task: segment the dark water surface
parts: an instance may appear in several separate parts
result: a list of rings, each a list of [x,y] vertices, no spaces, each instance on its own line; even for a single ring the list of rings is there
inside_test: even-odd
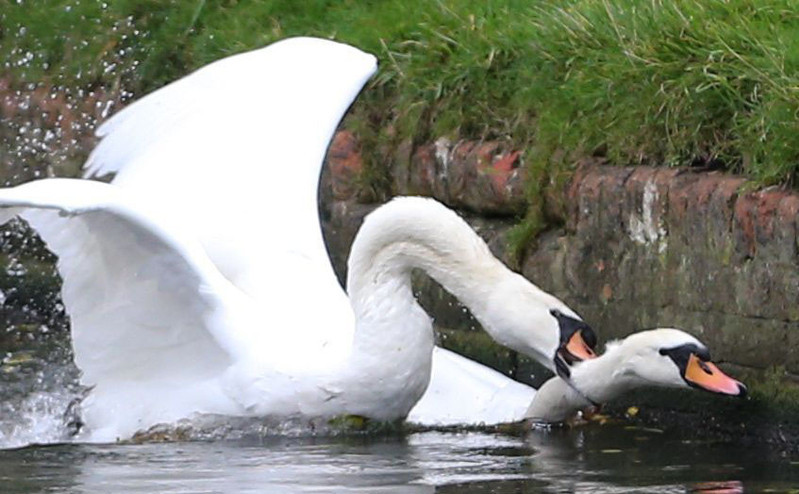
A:
[[[799,464],[767,448],[694,439],[691,431],[661,431],[617,425],[591,425],[571,430],[533,431],[524,436],[474,432],[423,432],[387,437],[272,438],[253,440],[113,445],[52,445],[0,451],[0,490],[5,493],[256,493],[302,492],[319,493],[434,493],[607,492],[695,492],[712,493],[759,492],[788,492],[799,483]]]

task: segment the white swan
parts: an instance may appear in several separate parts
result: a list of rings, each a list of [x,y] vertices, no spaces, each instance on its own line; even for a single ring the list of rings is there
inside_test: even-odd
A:
[[[571,373],[573,382],[580,390],[580,395],[563,380],[557,377],[551,379],[541,386],[525,414],[525,418],[543,422],[558,422],[566,420],[579,410],[589,408],[595,404],[604,404],[625,392],[638,388],[652,386],[680,388],[695,388],[726,395],[746,396],[746,386],[726,375],[712,362],[707,347],[694,337],[678,329],[660,328],[632,334],[623,340],[609,343],[605,353],[595,359],[582,362],[574,366]]]
[[[5,220],[17,214],[29,221],[59,258],[64,301],[71,318],[76,363],[92,390],[82,405],[86,426],[80,439],[102,442],[127,437],[139,430],[202,413],[233,415],[310,415],[355,414],[388,420],[406,416],[428,386],[434,350],[431,322],[411,295],[409,272],[414,266],[425,270],[466,303],[495,340],[534,357],[565,376],[574,357],[590,356],[591,330],[569,308],[502,265],[463,220],[433,200],[408,198],[394,201],[368,216],[355,242],[349,264],[348,300],[336,281],[323,244],[316,206],[316,188],[325,148],[342,114],[375,68],[375,58],[348,46],[319,39],[296,38],[216,62],[134,103],[103,125],[97,133],[103,138],[86,163],[87,176],[117,173],[112,183],[50,178],[0,191]],[[438,349],[436,367],[443,376],[468,363],[465,359]],[[513,388],[480,365],[473,377]],[[475,379],[454,379],[453,388],[468,392]],[[498,419],[472,415],[472,423]],[[459,407],[459,402],[438,402],[440,407]],[[496,391],[479,402],[495,402]],[[529,389],[518,388],[526,403]]]

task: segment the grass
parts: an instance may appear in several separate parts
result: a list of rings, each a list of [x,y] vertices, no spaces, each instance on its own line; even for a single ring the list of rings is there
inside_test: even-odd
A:
[[[799,166],[799,12],[790,0],[573,0],[569,1],[473,0],[340,1],[152,0],[140,1],[50,0],[35,2],[0,0],[0,56],[6,61],[2,73],[20,87],[48,82],[60,88],[123,87],[127,94],[140,95],[212,60],[292,35],[304,34],[338,39],[378,55],[381,67],[347,121],[366,141],[370,186],[384,190],[388,184],[384,149],[406,139],[419,143],[439,136],[506,139],[524,151],[530,171],[531,213],[516,235],[520,239],[530,238],[546,224],[544,202],[549,192],[564,182],[578,156],[599,155],[616,164],[708,165],[742,173],[761,185],[794,184]]]

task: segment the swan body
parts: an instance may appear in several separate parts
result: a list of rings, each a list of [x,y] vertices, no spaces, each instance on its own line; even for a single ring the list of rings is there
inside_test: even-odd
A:
[[[92,426],[89,440],[110,441],[160,423],[170,423],[195,413],[230,415],[296,415],[321,416],[352,414],[387,420],[405,417],[426,391],[430,377],[434,346],[431,320],[412,296],[410,273],[413,268],[423,269],[463,300],[474,300],[474,314],[492,328],[493,311],[480,303],[496,290],[509,305],[545,303],[543,314],[553,307],[568,310],[555,299],[544,297],[533,286],[518,285],[516,276],[491,255],[486,245],[457,214],[428,198],[397,198],[368,216],[352,247],[348,287],[357,326],[349,348],[323,341],[283,339],[261,314],[272,308],[240,291],[220,272],[199,243],[178,224],[169,222],[137,197],[106,183],[68,179],[45,179],[0,191],[5,215],[22,215],[60,256],[59,269],[64,280],[63,299],[72,316],[75,356],[86,384],[95,387],[83,404],[84,421]],[[452,396],[484,396],[473,385],[484,380],[513,392],[504,399],[489,387],[490,407],[505,407],[511,394],[529,402],[531,389],[450,352],[438,350],[446,356],[437,367]],[[458,423],[503,422],[515,415],[479,413],[438,395],[427,413],[422,409],[414,415],[422,423],[443,423],[428,417],[454,407]]]
[[[349,261],[348,298],[338,285],[324,247],[316,206],[316,192],[325,149],[341,116],[375,69],[375,58],[347,45],[311,38],[294,38],[214,63],[131,104],[99,128],[101,141],[84,166],[87,178],[116,174],[110,184],[85,180],[45,179],[0,191],[1,221],[18,215],[27,220],[59,258],[63,300],[71,319],[75,361],[91,391],[82,404],[83,441],[113,441],[160,423],[170,423],[199,414],[305,416],[356,414],[378,419],[404,418],[424,394],[432,375],[435,390],[444,382],[452,394],[435,393],[425,402],[428,410],[461,409],[462,396],[474,396],[471,415],[462,413],[456,419],[471,423],[504,421],[507,415],[497,415],[498,401],[515,395],[528,403],[531,390],[453,353],[434,349],[432,323],[411,294],[410,270],[423,269],[469,306],[494,339],[568,375],[563,352],[591,331],[570,308],[503,266],[461,218],[432,199],[398,198],[369,215],[356,238]],[[423,423],[429,418],[422,409],[413,416]]]
[[[746,390],[744,385],[726,375],[711,362],[708,348],[694,337],[678,329],[661,328],[632,334],[623,340],[609,343],[605,353],[595,359],[585,361],[575,365],[571,373],[573,382],[582,393],[577,393],[574,388],[560,378],[553,378],[543,384],[536,394],[524,416],[535,421],[546,422],[561,422],[571,417],[578,410],[590,408],[594,404],[606,403],[627,391],[648,386],[683,388],[691,387],[721,394],[745,396]]]

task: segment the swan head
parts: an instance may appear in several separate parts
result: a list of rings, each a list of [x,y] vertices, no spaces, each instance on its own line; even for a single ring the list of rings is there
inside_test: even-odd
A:
[[[597,342],[597,338],[592,328],[560,300],[538,288],[520,275],[514,273],[492,289],[491,297],[487,304],[490,317],[480,318],[486,330],[499,343],[532,358],[556,373],[566,381],[571,381],[572,367],[575,363],[595,358],[594,348]]]
[[[605,353],[594,359],[588,360],[573,366],[571,385],[561,378],[552,378],[541,386],[535,395],[525,415],[535,422],[558,422],[566,420],[579,410],[608,402],[629,390],[648,386],[682,388],[695,388],[726,395],[746,396],[746,388],[742,383],[726,375],[712,363],[707,347],[691,335],[678,329],[661,328],[632,334],[623,340],[608,343]]]
[[[745,385],[722,372],[712,361],[708,348],[696,338],[681,330],[670,328],[660,328],[634,334],[628,337],[620,345],[619,350],[626,356],[621,372],[632,375],[648,384],[670,387],[695,388],[719,394],[745,397],[747,391]]]

